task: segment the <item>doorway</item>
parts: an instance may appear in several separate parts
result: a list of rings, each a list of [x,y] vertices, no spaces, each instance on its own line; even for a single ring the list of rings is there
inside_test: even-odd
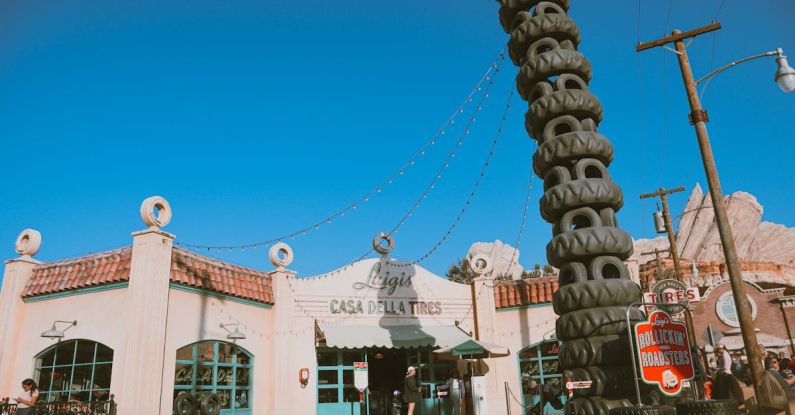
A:
[[[369,369],[369,403],[370,415],[391,415],[391,404],[396,390],[403,394],[403,383],[408,365],[408,351],[397,349],[369,349],[367,352],[367,358]]]

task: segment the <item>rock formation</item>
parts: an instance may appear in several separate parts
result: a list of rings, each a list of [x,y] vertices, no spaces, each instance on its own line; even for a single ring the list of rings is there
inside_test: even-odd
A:
[[[488,276],[509,276],[513,279],[521,279],[524,268],[518,263],[520,255],[519,250],[497,239],[494,243],[486,242],[478,242],[471,245],[467,254],[467,258],[471,258],[478,254],[484,255],[491,260],[492,270]]]
[[[736,192],[724,198],[738,255],[742,262],[760,262],[795,266],[795,228],[788,228],[783,225],[762,221],[763,207],[752,194],[744,192]],[[696,184],[681,215],[676,237],[679,254],[683,259],[700,263],[723,262],[723,253],[717,228],[715,224],[711,198],[708,192],[704,193],[700,186]],[[642,258],[639,253],[655,249],[668,249],[668,242],[665,236],[652,239],[640,239],[635,241],[635,253],[629,260],[635,260],[642,264],[654,258],[648,256]]]

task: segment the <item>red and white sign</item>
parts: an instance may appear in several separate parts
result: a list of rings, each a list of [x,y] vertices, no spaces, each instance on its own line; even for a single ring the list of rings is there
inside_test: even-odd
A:
[[[593,381],[568,381],[570,382],[566,382],[566,388],[569,389],[587,389],[591,387],[593,383]]]
[[[368,366],[368,362],[353,362],[354,370],[354,386],[361,394],[369,385]]]
[[[673,320],[669,314],[661,310],[655,310],[649,316],[647,321],[636,323],[634,327],[635,345],[642,380],[649,384],[657,384],[661,392],[667,395],[676,395],[681,391],[684,382],[693,379],[694,373],[686,324]]]
[[[650,292],[643,294],[643,300],[647,303],[659,303],[680,304],[686,306],[691,302],[696,302],[701,300],[698,288],[694,287],[687,287],[684,283],[671,279],[667,279],[660,281],[653,286]],[[668,307],[660,306],[663,310],[676,314],[680,313],[684,309],[680,307]],[[652,311],[655,307],[646,305],[645,309],[647,313]]]

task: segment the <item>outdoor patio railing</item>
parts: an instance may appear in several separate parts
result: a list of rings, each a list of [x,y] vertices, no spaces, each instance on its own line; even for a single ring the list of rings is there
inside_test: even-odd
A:
[[[36,415],[116,415],[116,405],[112,394],[110,400],[82,402],[75,401],[59,402],[38,402],[36,406]]]

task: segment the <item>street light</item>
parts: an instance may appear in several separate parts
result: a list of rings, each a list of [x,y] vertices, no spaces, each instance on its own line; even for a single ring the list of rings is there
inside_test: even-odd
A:
[[[77,325],[77,321],[62,321],[58,320],[53,323],[51,329],[45,331],[41,333],[41,337],[45,338],[54,339],[62,339],[65,335],[65,331],[72,327]],[[56,325],[58,323],[68,323],[68,326],[62,330],[57,330]]]
[[[227,339],[235,341],[240,340],[246,339],[247,335],[239,330],[239,323],[230,323],[228,324],[220,324],[220,327],[228,332]],[[235,326],[235,330],[233,332],[226,328],[228,326]]]
[[[703,84],[702,90],[699,96],[699,100],[702,100],[705,91],[714,76],[741,63],[760,58],[772,56],[776,56],[777,70],[774,76],[775,81],[783,92],[789,93],[795,90],[795,69],[789,66],[787,58],[783,53],[783,49],[779,48],[778,49],[750,56],[731,62],[712,71],[695,81],[696,86]]]
[[[701,81],[712,79],[717,74],[740,63],[761,57],[777,55],[778,70],[773,78],[784,92],[791,92],[795,87],[795,72],[789,65],[781,49],[747,57],[723,66],[696,81],[693,76],[684,40],[705,33],[720,29],[720,24],[716,22],[709,25],[685,32],[674,30],[671,35],[657,40],[637,45],[637,52],[661,46],[676,53],[691,111],[689,115],[690,124],[694,126],[715,214],[715,220],[723,250],[743,341],[747,353],[756,397],[762,396],[760,386],[764,371],[751,311],[751,306],[748,300],[741,272],[741,268],[726,210],[723,195],[715,161],[706,127],[709,118],[706,111],[702,108],[697,86]],[[675,49],[664,46],[674,42]]]

